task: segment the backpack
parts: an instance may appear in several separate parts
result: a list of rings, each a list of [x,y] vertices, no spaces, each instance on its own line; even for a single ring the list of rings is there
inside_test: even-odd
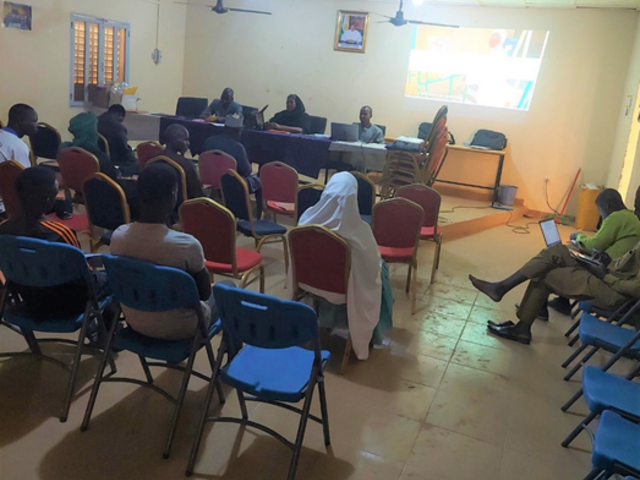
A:
[[[428,137],[432,129],[432,123],[424,122],[419,125],[418,135],[416,136],[421,139],[426,140]],[[449,131],[449,144],[455,144],[455,139],[452,133]]]
[[[503,150],[507,144],[507,138],[503,133],[494,131],[481,129],[476,132],[472,140],[468,146],[484,148],[492,150]]]

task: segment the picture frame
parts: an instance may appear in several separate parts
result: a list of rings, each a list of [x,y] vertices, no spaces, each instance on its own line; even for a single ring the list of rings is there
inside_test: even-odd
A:
[[[28,5],[6,1],[3,2],[2,16],[3,20],[2,25],[5,28],[16,28],[22,30],[32,30],[32,7]]]
[[[339,10],[337,17],[334,42],[334,50],[353,53],[365,53],[367,41],[369,21],[369,12],[349,11]]]

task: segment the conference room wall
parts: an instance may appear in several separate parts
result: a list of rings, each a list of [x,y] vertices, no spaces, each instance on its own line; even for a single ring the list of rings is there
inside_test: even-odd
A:
[[[405,99],[404,90],[413,29],[409,26],[400,28],[378,23],[379,17],[372,16],[366,54],[335,52],[333,46],[337,9],[394,13],[395,6],[390,2],[314,0],[235,0],[233,6],[273,11],[273,17],[244,14],[216,15],[201,7],[188,7],[185,52],[184,94],[217,97],[224,86],[234,86],[238,102],[258,107],[269,104],[269,117],[284,107],[286,94],[294,92],[300,95],[310,113],[328,117],[330,121],[347,122],[356,121],[360,105],[371,104],[374,110],[374,120],[386,126],[389,135],[415,135],[419,122],[431,120],[441,103],[433,101]],[[511,142],[502,183],[519,185],[519,196],[530,208],[547,210],[543,192],[544,177],[550,177],[549,196],[554,206],[559,204],[579,167],[583,169],[583,181],[606,183],[636,26],[636,12],[600,10],[545,10],[539,9],[415,6],[407,2],[405,16],[468,27],[545,29],[550,31],[549,43],[530,111],[525,112],[450,103],[449,125],[459,143],[468,140],[477,128],[486,128],[504,132]],[[479,170],[493,170],[496,161],[479,161],[474,157],[459,158],[452,155],[442,175],[452,179],[463,173],[474,178]]]
[[[139,87],[139,108],[170,112],[175,111],[176,98],[181,95],[183,66],[186,10],[184,6],[174,4],[173,0],[162,0],[160,20],[160,47],[164,53],[162,63],[156,67],[150,56],[155,46],[157,5],[144,0],[30,0],[27,4],[33,5],[33,31],[25,31],[9,28],[0,28],[0,57],[2,64],[0,71],[0,118],[6,123],[8,107],[17,102],[23,102],[33,105],[37,110],[41,120],[51,124],[61,131],[63,138],[70,138],[67,130],[68,120],[83,109],[69,107],[70,56],[70,14],[75,13],[131,23],[130,61],[130,83]]]

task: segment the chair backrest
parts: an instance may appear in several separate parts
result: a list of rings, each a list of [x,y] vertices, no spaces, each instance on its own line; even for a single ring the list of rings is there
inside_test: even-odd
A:
[[[177,102],[176,111],[176,116],[182,116],[188,118],[194,118],[199,117],[202,112],[208,107],[209,103],[207,98],[191,97],[180,97]]]
[[[18,176],[25,169],[19,162],[12,160],[0,163],[0,195],[4,203],[6,215],[10,218],[18,216],[21,210],[19,201],[16,190],[15,184]]]
[[[144,168],[144,167],[148,161],[158,156],[163,154],[165,148],[157,142],[151,141],[139,144],[137,148],[136,147],[136,152],[140,168]]]
[[[25,237],[2,235],[0,239],[0,269],[3,273],[7,281],[27,287],[46,288],[65,284],[77,280],[91,281],[87,263],[83,252],[75,247],[66,244]]]
[[[104,228],[112,231],[124,224],[130,223],[130,213],[129,208],[124,191],[117,183],[107,176],[101,173],[96,173],[84,182],[82,191],[85,205],[91,225],[97,227]]]
[[[109,289],[119,303],[133,309],[146,312],[161,312],[179,309],[190,308],[198,309],[200,304],[198,290],[193,277],[186,272],[172,267],[161,266],[136,259],[109,255],[102,255],[103,262],[107,273]]]
[[[396,192],[396,197],[405,198],[412,201],[421,206],[424,212],[423,227],[437,227],[438,219],[441,203],[441,196],[436,190],[421,184],[414,184],[400,187]]]
[[[206,261],[233,265],[234,269],[236,265],[236,221],[232,212],[222,205],[208,198],[191,199],[180,206],[180,221],[183,231],[194,236],[202,244]]]
[[[357,198],[360,215],[372,215],[373,206],[375,205],[376,189],[375,185],[369,178],[369,177],[359,172],[351,172],[356,178],[358,186],[357,193]]]
[[[386,129],[387,127],[376,123],[375,125],[379,127],[382,131],[383,135],[383,137],[386,136]]]
[[[102,134],[98,133],[98,147],[102,152],[108,154],[106,155],[110,155],[110,149],[109,144],[107,140]]]
[[[59,151],[57,158],[64,186],[77,192],[81,192],[84,181],[96,173],[100,172],[100,165],[98,159],[92,154],[78,147],[71,147]]]
[[[320,349],[318,337],[318,324],[317,317],[312,308],[299,302],[279,299],[271,296],[218,283],[214,286],[213,291],[225,333],[230,337],[228,343],[232,356],[236,353],[234,345],[245,344],[261,348],[278,349],[302,345],[308,342],[313,342],[316,363],[320,361]]]
[[[296,170],[283,162],[276,161],[268,163],[262,166],[260,170],[260,177],[262,193],[262,197],[264,201],[272,201],[290,203],[294,204],[296,201],[296,196],[298,188],[298,174]]]
[[[186,175],[183,168],[176,162],[170,158],[162,155],[161,155],[150,160],[146,164],[146,166],[150,165],[157,162],[162,162],[167,164],[174,168],[178,174],[179,178],[178,199],[177,207],[188,199],[187,190]]]
[[[310,134],[324,134],[326,130],[327,122],[327,118],[323,117],[309,115],[310,123]]]
[[[30,137],[30,143],[32,152],[37,158],[56,159],[59,148],[61,144],[61,136],[57,129],[47,123],[39,122],[37,128],[37,132],[34,136]]]
[[[377,203],[374,207],[372,218],[372,227],[374,236],[378,245],[387,247],[404,248],[416,247],[418,243],[421,229],[423,224],[424,212],[421,206],[414,202],[404,198],[394,198]]]
[[[233,214],[236,218],[242,220],[253,221],[251,210],[248,188],[244,179],[235,171],[230,171],[221,178],[221,186],[225,205]]]
[[[199,174],[201,182],[205,185],[210,185],[217,190],[221,190],[220,178],[230,170],[237,171],[237,162],[234,157],[220,150],[210,150],[200,154],[198,160]]]
[[[317,184],[312,184],[310,185],[305,185],[298,188],[296,200],[296,220],[298,221],[304,212],[319,202],[323,192],[324,186]]]
[[[351,251],[349,245],[342,237],[323,226],[315,225],[297,226],[289,232],[289,238],[293,276],[294,292],[301,283],[320,290],[341,294],[346,294],[348,289],[348,283],[351,265]]]

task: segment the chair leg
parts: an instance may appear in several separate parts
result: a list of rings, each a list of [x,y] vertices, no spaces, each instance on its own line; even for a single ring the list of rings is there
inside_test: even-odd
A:
[[[435,280],[438,267],[439,257],[440,254],[439,249],[439,244],[437,240],[436,241],[435,245],[433,263],[431,276],[430,283],[431,284],[435,283]]]
[[[143,369],[148,383],[152,384],[154,381],[153,377],[150,370],[145,358],[143,356],[139,355],[139,359]]]
[[[318,380],[318,385],[323,426],[324,441],[326,446],[329,446],[331,442],[330,439],[330,434],[328,412],[326,396],[325,380],[323,372],[321,373]]]
[[[573,338],[572,338],[568,344],[568,345],[572,347],[578,342],[579,338],[579,334],[575,334]]]
[[[597,417],[598,413],[591,412],[574,430],[570,433],[562,443],[562,447],[568,448],[571,443],[582,431],[584,429]]]
[[[417,273],[418,269],[417,258],[413,268],[413,283],[411,293],[411,311],[412,315],[415,314],[416,310],[417,285]]]
[[[441,233],[438,237],[437,244],[437,254],[436,269],[440,269],[439,268],[441,253],[441,249],[443,240],[443,236]]]
[[[565,361],[562,365],[562,368],[566,368],[583,352],[589,346],[585,344],[583,345],[582,345],[571,354]]]
[[[342,362],[340,372],[343,376],[349,361],[352,348],[352,342],[350,334],[349,335],[346,344]]]
[[[215,370],[215,356],[213,350],[209,341],[205,345],[205,349],[207,353],[212,374],[213,377]],[[224,392],[219,377],[216,385],[220,404],[224,404],[226,402]]]
[[[312,401],[313,393],[315,386],[315,379],[317,376],[317,372],[315,368],[312,374],[314,379],[313,383],[309,385],[305,398],[305,402],[303,408],[296,438],[293,455],[290,465],[288,480],[294,480],[296,473],[305,432]]]
[[[186,471],[186,476],[192,476],[197,456],[202,440],[205,425],[207,421],[213,395],[216,389],[219,377],[219,372],[221,365],[221,361],[223,354],[223,349],[220,348],[217,355],[213,374],[209,384],[208,390],[206,395],[201,418],[191,451]]]
[[[90,319],[91,304],[87,303],[84,314],[83,322],[79,336],[72,367],[68,383],[66,396],[62,414],[60,418],[60,422],[64,423],[67,419],[73,395],[79,366],[81,358],[83,345]],[[108,354],[108,350],[104,353]]]
[[[640,363],[638,363],[636,367],[630,371],[626,378],[628,380],[634,380],[640,373]]]
[[[561,408],[562,411],[565,412],[583,395],[583,390],[582,388],[572,396]]]
[[[265,291],[265,270],[264,266],[261,266],[260,269],[260,278],[259,282],[260,293],[264,293]]]
[[[242,419],[246,421],[249,417],[248,412],[244,395],[241,391],[236,389],[237,394],[241,411]]]
[[[36,355],[41,355],[41,350],[33,332],[31,331],[27,331],[21,330],[22,334],[24,337],[31,352]]]
[[[579,363],[575,365],[573,369],[564,377],[564,381],[569,381],[588,361],[599,349],[599,347],[592,347],[592,349],[581,359]]]
[[[598,480],[604,472],[605,471],[597,467],[593,467],[595,468],[582,480]]]
[[[569,337],[577,330],[580,324],[580,319],[578,319],[578,320],[574,322],[570,328],[565,332],[564,336],[568,338]]]
[[[287,287],[288,280],[289,266],[289,251],[288,244],[286,236],[282,235],[283,245],[284,256],[285,270],[285,290]]]
[[[412,269],[412,264],[409,264],[406,283],[405,290],[405,292],[408,294],[410,290],[410,284]]]

